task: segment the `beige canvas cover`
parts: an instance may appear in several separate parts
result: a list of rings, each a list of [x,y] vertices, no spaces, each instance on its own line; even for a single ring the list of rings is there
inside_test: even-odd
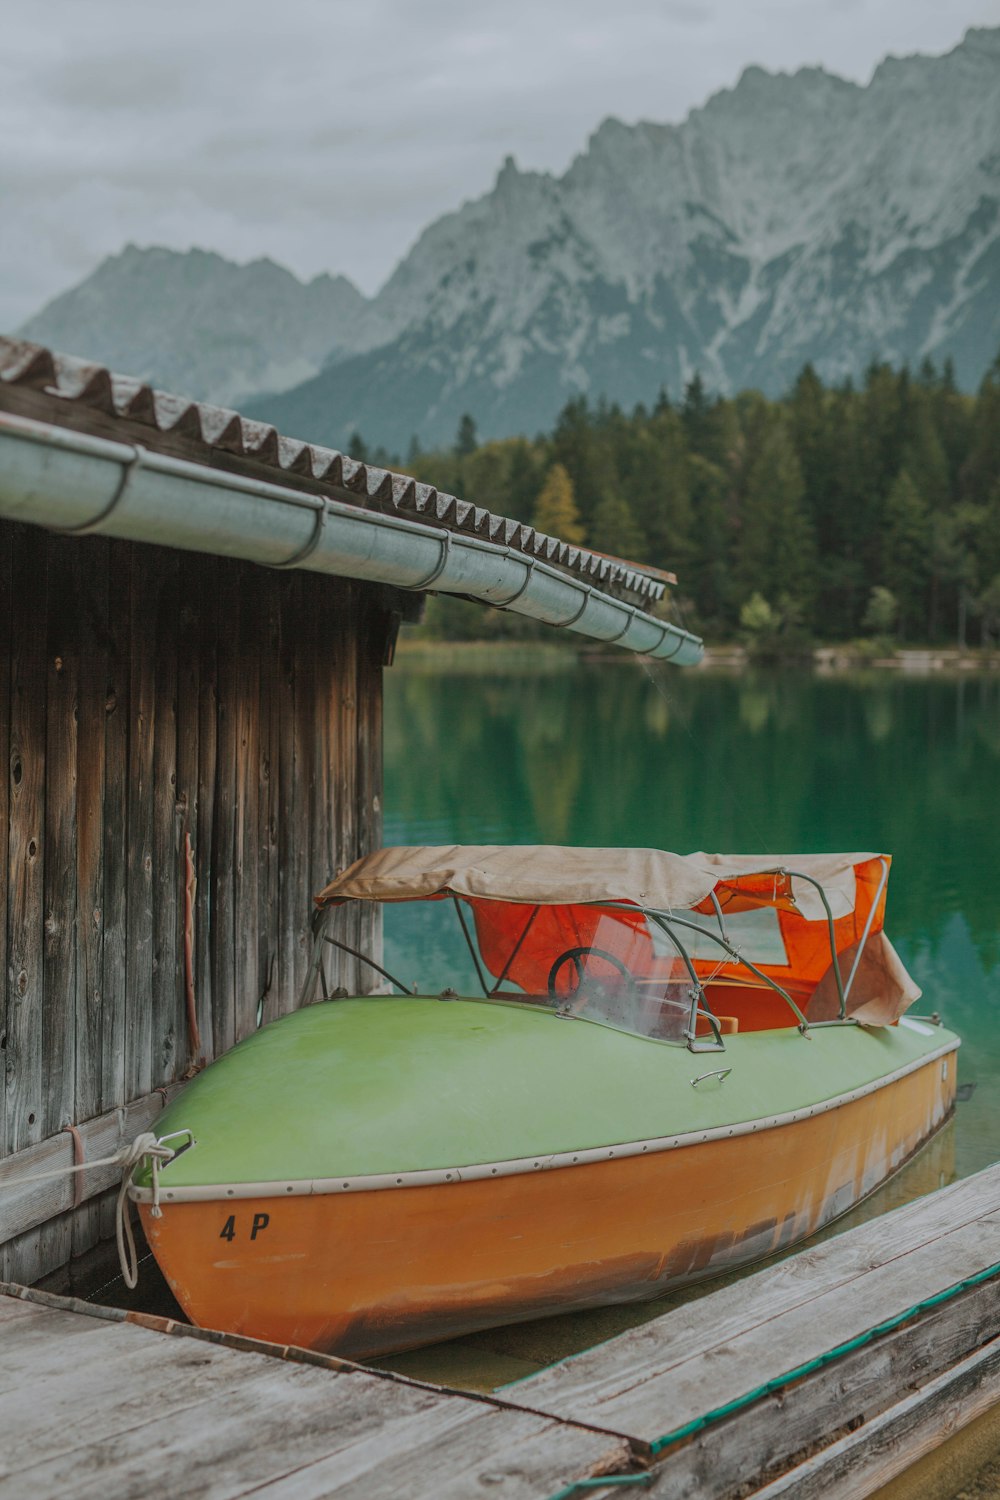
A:
[[[711,916],[716,901],[728,913],[765,905],[775,909],[788,959],[785,965],[760,965],[787,984],[796,983],[809,1020],[829,1019],[839,1013],[839,998],[831,955],[831,934],[843,983],[850,986],[847,1012],[866,1024],[891,1024],[920,994],[882,930],[889,856],[867,853],[737,856],[702,852],[683,856],[661,850],[548,846],[401,846],[374,851],[333,880],[316,899],[322,905],[352,899],[396,902],[447,896],[465,897],[472,905],[481,952],[497,945],[497,974],[516,941],[521,967],[541,963],[546,973],[552,954],[533,952],[547,924],[535,926],[531,940],[520,947],[524,905],[562,908],[572,920],[575,944],[592,941],[580,932],[600,919],[594,904],[621,902],[668,912],[694,909]],[[702,978],[737,976],[739,960],[694,960]]]
[[[329,883],[316,899],[319,905],[350,899],[396,901],[450,895],[532,904],[580,904],[620,900],[661,910],[683,910],[699,906],[724,879],[787,870],[810,876],[823,886],[836,918],[854,911],[856,865],[879,857],[868,853],[739,856],[705,853],[682,855],[654,849],[590,848],[571,846],[443,846],[390,846],[363,857]],[[797,910],[808,920],[819,920],[826,914],[820,896],[810,882],[792,877],[791,888]]]

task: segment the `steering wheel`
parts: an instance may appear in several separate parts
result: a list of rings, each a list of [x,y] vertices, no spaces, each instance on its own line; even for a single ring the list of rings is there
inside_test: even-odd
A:
[[[556,989],[556,979],[563,966],[568,962],[573,962],[577,972],[577,991],[584,979],[584,960],[590,957],[596,957],[606,962],[622,976],[628,989],[632,989],[633,983],[632,976],[626,965],[612,954],[600,948],[586,945],[567,949],[556,958],[550,969],[548,977],[548,991],[550,1000],[554,1002],[561,1000],[570,1005],[570,995],[560,996]],[[582,1006],[585,996],[578,1002]]]

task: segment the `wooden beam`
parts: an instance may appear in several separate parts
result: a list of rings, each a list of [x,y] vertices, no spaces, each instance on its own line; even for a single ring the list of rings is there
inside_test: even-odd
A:
[[[152,549],[134,548],[131,554],[130,659],[127,807],[127,939],[125,1009],[125,1097],[143,1097],[152,1087],[151,1065],[152,1031],[151,998],[153,977],[154,909],[154,746],[156,699],[155,686],[155,629],[159,595],[157,557]]]
[[[64,1130],[30,1147],[17,1152],[0,1162],[0,1245],[73,1208],[76,1174],[68,1174],[43,1181],[17,1185],[21,1177],[68,1168],[74,1164],[74,1145],[71,1135]],[[121,1147],[152,1126],[166,1104],[183,1086],[178,1083],[147,1095],[122,1108],[86,1121],[77,1127],[83,1146],[85,1159],[96,1160],[115,1154]],[[110,1166],[83,1173],[82,1201],[95,1197],[120,1181],[121,1167]]]
[[[859,1500],[871,1495],[1000,1401],[1000,1340],[993,1341],[872,1421],[864,1424],[763,1489],[754,1492],[754,1500]],[[656,1489],[647,1492],[672,1497],[673,1491]]]
[[[77,885],[77,739],[78,731],[81,609],[76,544],[67,537],[53,537],[49,546],[49,603],[46,645],[46,736],[45,849],[43,895],[44,925],[44,973],[42,1021],[44,1088],[42,1135],[46,1138],[75,1119],[75,1088],[78,890]],[[44,1225],[38,1249],[43,1263],[63,1264],[70,1259],[73,1228],[68,1220]]]
[[[11,759],[10,704],[13,594],[12,579],[13,528],[0,526],[0,758],[0,880],[6,880],[9,874],[8,849],[10,786],[13,769]],[[7,1153],[7,1064],[8,1026],[11,1003],[8,981],[7,947],[8,937],[6,896],[0,898],[0,1159]],[[0,1245],[0,1279],[7,1276],[7,1251]]]
[[[46,749],[46,675],[45,660],[48,571],[47,537],[41,531],[29,526],[14,534],[11,578],[30,579],[30,587],[22,591],[19,607],[12,608],[9,703],[10,727],[9,837],[6,903],[8,1007],[5,1031],[6,1107],[6,1152],[15,1153],[41,1140],[44,1134],[44,905]],[[38,1257],[38,1236],[8,1254],[8,1273],[18,1279],[28,1279]]]
[[[872,1421],[910,1395],[915,1384],[927,1385],[970,1356],[983,1342],[1000,1337],[1000,1302],[995,1281],[989,1281],[903,1326],[835,1360],[806,1377],[709,1426],[690,1440],[666,1451],[654,1469],[658,1477],[651,1495],[678,1500],[724,1500],[743,1492],[750,1479],[762,1485],[794,1466],[803,1454],[857,1430],[867,1430]]]
[[[89,551],[76,550],[77,585],[80,608],[80,628],[76,805],[77,809],[76,1036],[73,1097],[69,1118],[95,1118],[108,1106],[103,1097],[102,1029],[105,1017],[103,983],[105,924],[104,899],[104,832],[108,658],[106,623],[108,616],[108,542],[98,538]],[[72,1216],[72,1255],[76,1258],[100,1240],[100,1207],[93,1202]]]

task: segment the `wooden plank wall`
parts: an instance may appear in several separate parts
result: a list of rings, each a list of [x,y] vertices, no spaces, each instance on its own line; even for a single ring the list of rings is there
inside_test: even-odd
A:
[[[0,1158],[135,1099],[183,1076],[193,1062],[185,1000],[183,938],[185,839],[190,836],[196,872],[195,986],[203,1055],[210,1058],[295,1004],[309,954],[312,895],[332,874],[380,841],[381,673],[389,618],[376,590],[355,583],[119,542],[52,536],[38,529],[0,522],[0,742],[8,766],[0,779]],[[30,1283],[97,1242],[102,1209],[92,1202],[0,1248],[0,1276]],[[372,974],[346,956],[336,981],[358,993],[370,987]]]

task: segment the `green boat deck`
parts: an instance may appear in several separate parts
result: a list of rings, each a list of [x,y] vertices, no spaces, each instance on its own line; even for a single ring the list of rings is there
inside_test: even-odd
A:
[[[915,1064],[921,1057],[959,1044],[955,1035],[940,1027],[822,1027],[803,1035],[791,1028],[728,1036],[724,1052],[691,1052],[687,1047],[652,1041],[540,1008],[481,1001],[401,997],[373,997],[318,1003],[263,1028],[199,1075],[157,1121],[158,1135],[189,1129],[198,1143],[164,1168],[163,1179],[170,1187],[406,1172],[515,1160],[709,1130],[810,1108]],[[695,1088],[691,1080],[720,1068],[732,1069],[725,1081],[711,1077]]]

